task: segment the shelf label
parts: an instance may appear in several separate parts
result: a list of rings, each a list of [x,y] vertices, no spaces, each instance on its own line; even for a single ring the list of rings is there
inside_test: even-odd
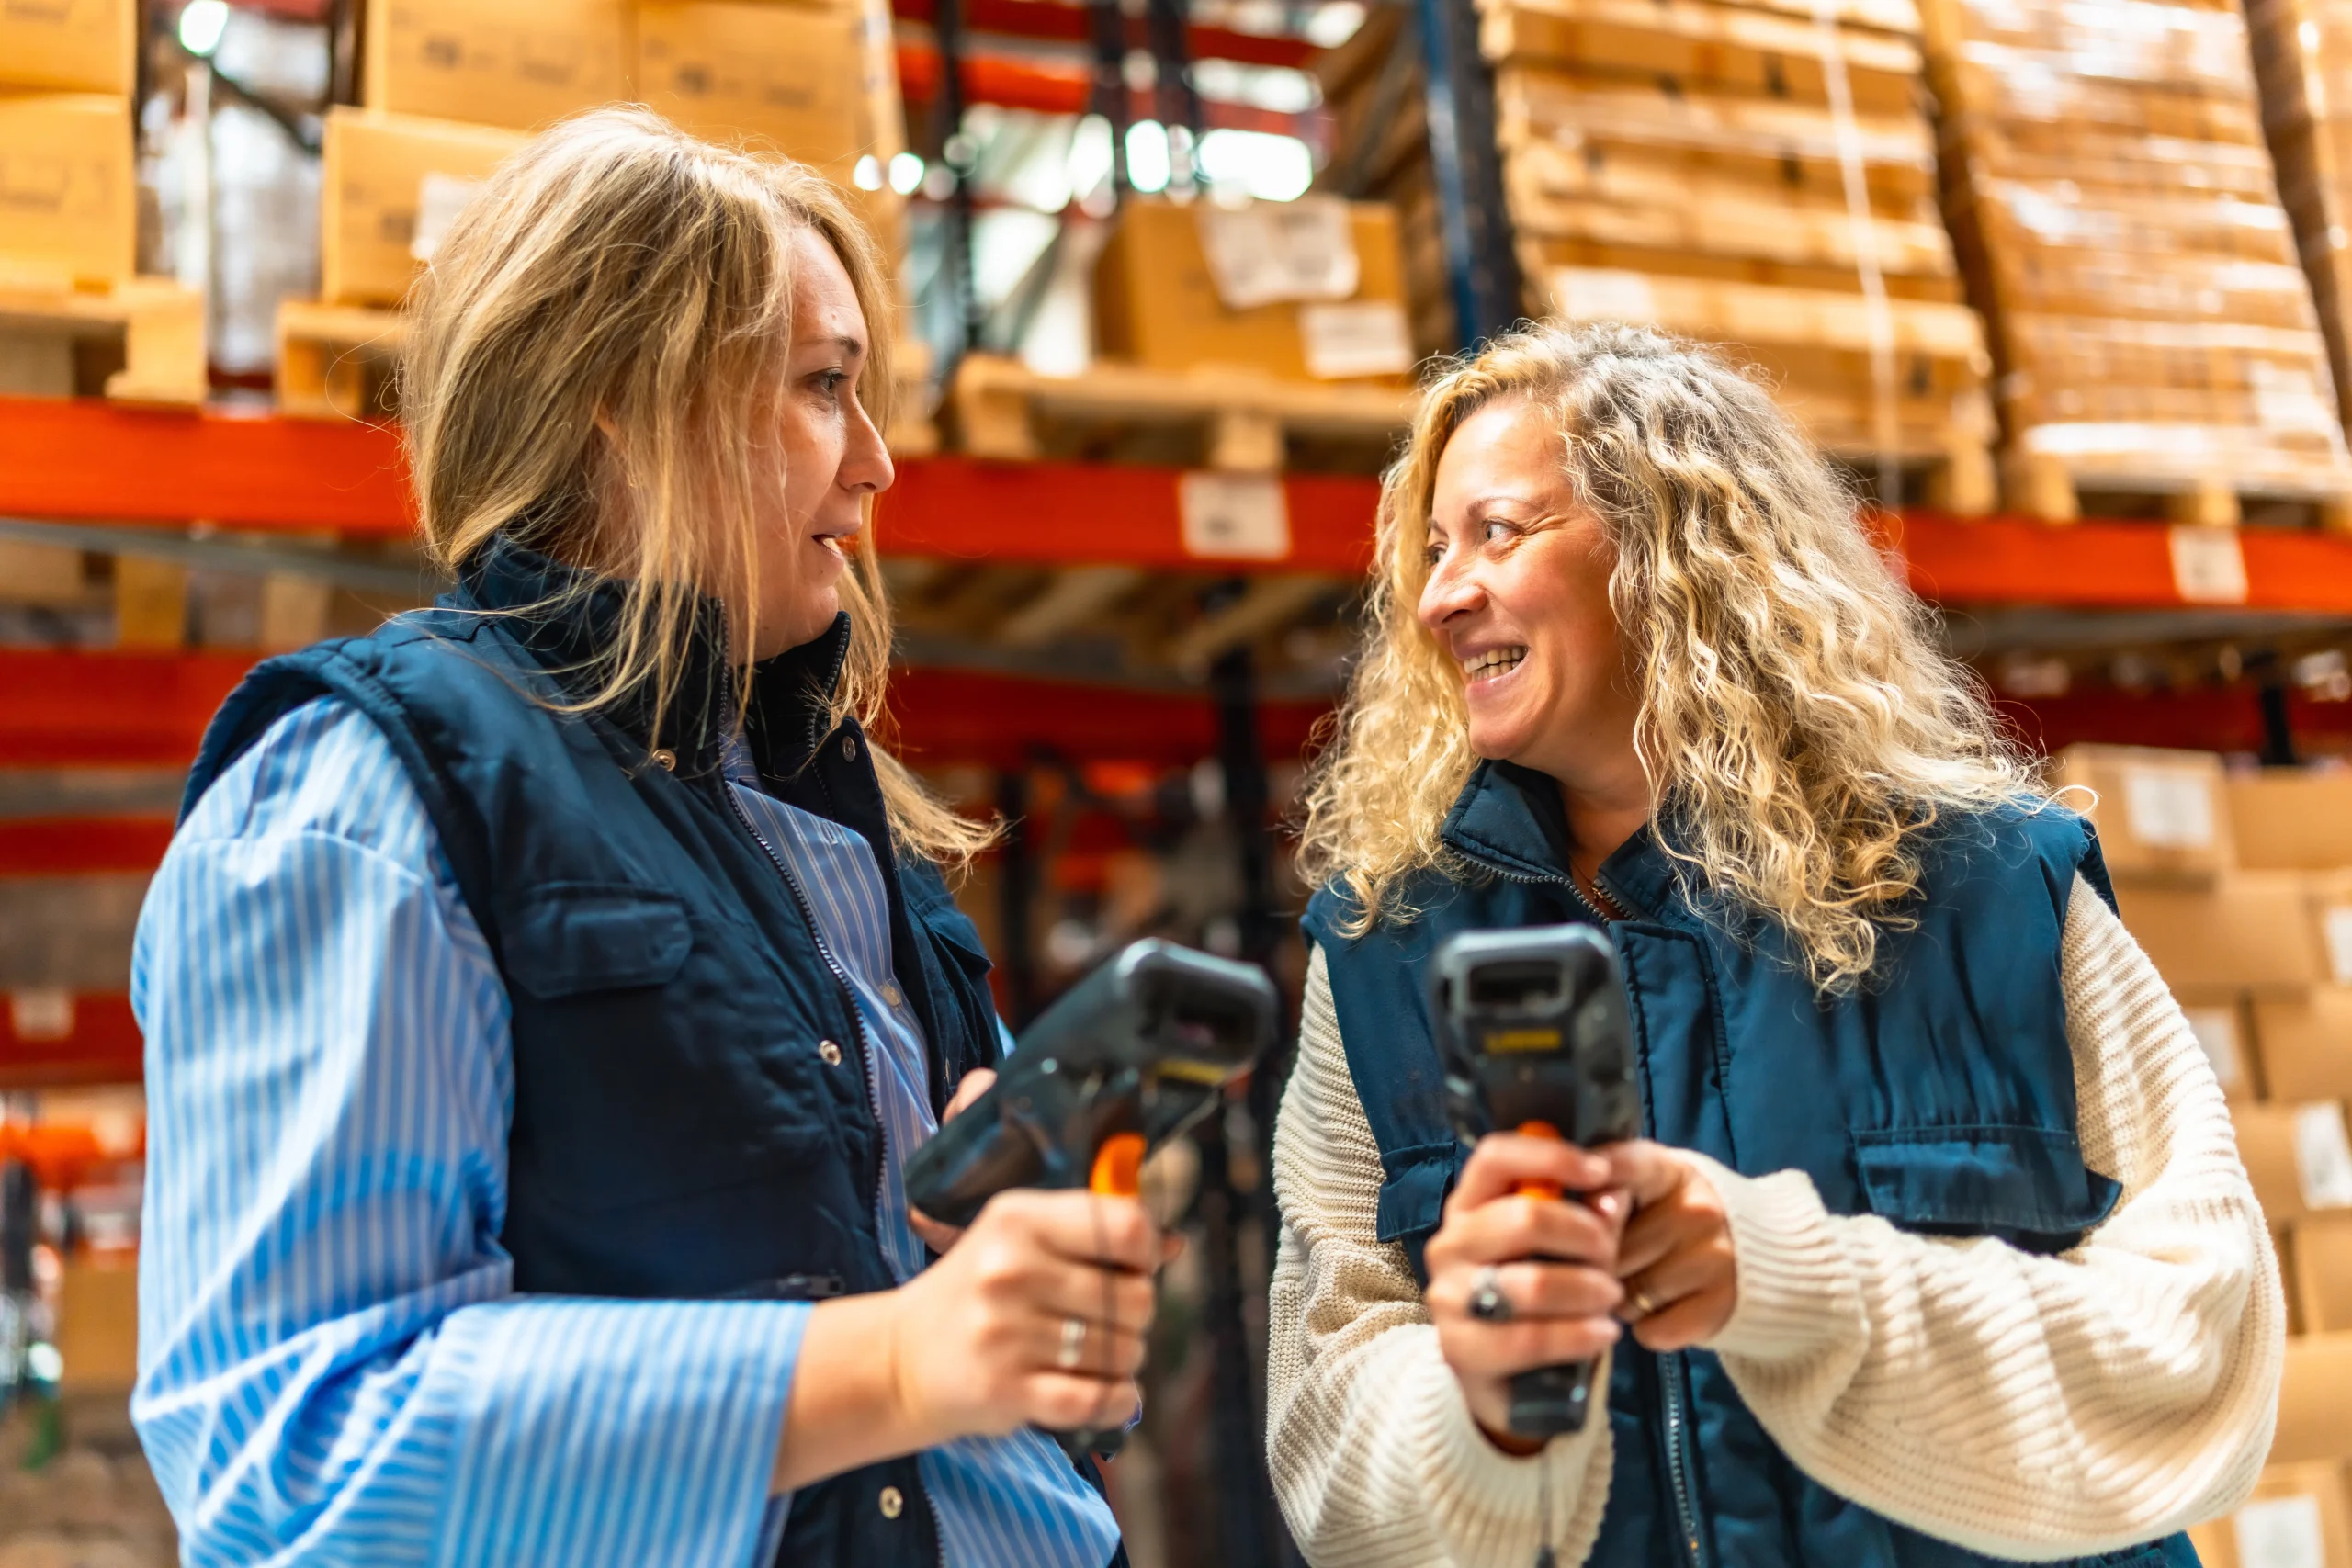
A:
[[[2231,1518],[2240,1562],[2246,1568],[2329,1568],[2318,1499],[2306,1494],[2246,1503]]]
[[[19,1041],[62,1041],[74,1034],[76,1007],[74,993],[60,987],[34,987],[15,989],[8,994],[10,1028]]]
[[[2173,525],[2168,531],[2170,560],[2176,591],[2183,601],[2194,604],[2245,604],[2248,598],[2248,581],[2239,529],[2184,524]]]
[[[1284,491],[1280,477],[1193,470],[1181,476],[1179,491],[1182,545],[1186,554],[1203,558],[1277,560],[1288,558],[1291,543]]]
[[[1402,305],[1390,299],[1303,304],[1299,310],[1299,326],[1306,366],[1310,376],[1322,380],[1409,373],[1415,361],[1409,328]]]

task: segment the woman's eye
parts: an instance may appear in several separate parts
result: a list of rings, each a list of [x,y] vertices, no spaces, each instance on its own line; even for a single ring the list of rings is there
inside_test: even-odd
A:
[[[1484,542],[1489,545],[1507,541],[1516,536],[1517,530],[1510,523],[1490,519],[1482,525],[1482,537]]]
[[[828,398],[836,397],[849,378],[845,371],[834,369],[821,372],[812,378],[816,389]]]

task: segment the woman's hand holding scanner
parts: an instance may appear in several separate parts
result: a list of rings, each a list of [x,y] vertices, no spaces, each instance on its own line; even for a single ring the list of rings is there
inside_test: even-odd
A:
[[[940,1123],[943,1127],[981,1098],[996,1081],[997,1076],[993,1069],[977,1068],[965,1075],[941,1115]],[[944,1256],[964,1234],[964,1227],[953,1225],[933,1219],[917,1209],[910,1211],[910,1222],[919,1237],[934,1252]]]
[[[1138,1408],[1137,1372],[1154,1305],[1153,1273],[1162,1259],[1161,1236],[1140,1201],[1091,1192],[1012,1190],[992,1197],[943,1259],[897,1290],[819,1303],[809,1311],[774,1478],[776,1491],[791,1490],[854,1467],[976,1434],[1001,1434],[1032,1424],[1052,1430],[1119,1428]]]
[[[1639,1344],[1656,1352],[1680,1349],[1710,1340],[1728,1324],[1737,1301],[1736,1265],[1724,1201],[1699,1162],[1680,1151],[1647,1141],[1634,1141],[1609,1147],[1599,1155],[1609,1168],[1608,1184],[1622,1190],[1634,1209],[1616,1250],[1616,1274],[1626,1289],[1623,1316]]]
[[[1444,1206],[1442,1223],[1425,1250],[1430,1279],[1425,1296],[1443,1356],[1458,1379],[1474,1418],[1498,1446],[1522,1454],[1541,1449],[1544,1439],[1512,1435],[1510,1379],[1531,1370],[1591,1360],[1616,1342],[1621,1329],[1612,1314],[1624,1298],[1615,1272],[1624,1200],[1612,1190],[1611,1160],[1557,1139],[1503,1132],[1477,1143]],[[1539,1187],[1591,1196],[1576,1203],[1529,1190]]]

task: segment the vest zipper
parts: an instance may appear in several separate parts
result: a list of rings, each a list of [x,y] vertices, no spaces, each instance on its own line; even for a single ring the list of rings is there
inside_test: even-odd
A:
[[[849,1012],[854,1038],[859,1053],[861,1073],[880,1149],[888,1156],[888,1136],[872,1069],[871,1048],[851,981],[829,949],[808,897],[781,855],[760,831],[736,795],[733,783],[722,776],[718,784],[733,814],[779,873],[808,926],[817,951],[841,991]],[[946,1568],[944,1534],[935,1505],[925,1486],[917,1486],[918,1494],[931,1517],[938,1568]],[[881,1160],[877,1158],[872,1200],[874,1213],[880,1215],[886,1178]]]
[[[1704,1568],[1704,1559],[1692,1494],[1688,1450],[1688,1421],[1682,1393],[1683,1357],[1679,1351],[1661,1353],[1657,1358],[1665,1416],[1668,1470],[1680,1535],[1691,1568]]]

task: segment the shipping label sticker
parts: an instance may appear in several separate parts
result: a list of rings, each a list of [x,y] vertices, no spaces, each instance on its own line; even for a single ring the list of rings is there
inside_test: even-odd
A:
[[[2183,601],[2194,604],[2245,604],[2248,599],[2248,584],[2244,552],[2237,529],[2183,524],[2168,529],[2169,554],[2176,592]]]
[[[1370,300],[1303,305],[1299,316],[1304,359],[1309,374],[1319,379],[1334,379],[1402,374],[1411,370],[1414,358],[1408,326],[1403,307],[1396,301]]]
[[[1236,209],[1204,205],[1197,209],[1198,231],[1216,292],[1227,309],[1240,310],[1282,301],[1345,300],[1356,293],[1362,275],[1347,203],[1335,196],[1309,196],[1288,202],[1254,201]]]
[[[420,179],[415,220],[410,244],[411,254],[419,262],[429,263],[457,219],[485,182],[462,178],[430,170]]]
[[[2184,1014],[2195,1038],[2210,1062],[2218,1083],[2226,1090],[2238,1087],[2240,1072],[2236,1023],[2233,1010],[2225,1007],[2184,1008]]]
[[[2324,909],[2322,917],[2322,929],[2334,979],[2340,985],[2352,985],[2352,905],[2335,905]]]
[[[2312,1209],[2352,1208],[2352,1137],[2348,1137],[2341,1103],[2327,1101],[2299,1107],[2294,1115],[2294,1142],[2299,1182],[2305,1207]]]
[[[2245,1568],[2328,1568],[2319,1501],[2307,1494],[2248,1502],[2231,1518],[2239,1558]]]
[[[1216,558],[1284,559],[1291,553],[1285,494],[1277,477],[1195,471],[1183,474],[1178,484],[1182,546],[1190,556]]]
[[[2179,768],[2136,765],[2125,767],[2122,780],[2126,823],[2131,833],[2146,845],[2166,849],[2200,850],[2212,848],[2217,834],[2212,800],[2206,775]]]
[[[1657,313],[1655,293],[1646,275],[1629,270],[1597,268],[1561,268],[1555,276],[1555,304],[1559,313],[1574,321],[1623,321],[1640,323],[1656,320]]]

